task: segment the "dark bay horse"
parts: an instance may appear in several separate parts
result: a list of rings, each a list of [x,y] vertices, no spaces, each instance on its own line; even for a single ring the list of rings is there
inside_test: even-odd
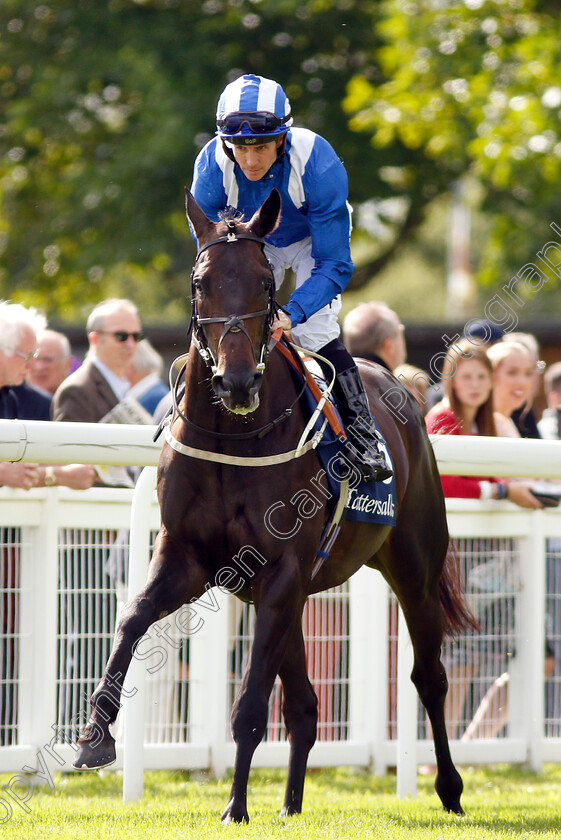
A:
[[[266,730],[269,698],[277,673],[282,681],[284,718],[291,748],[283,815],[301,812],[307,758],[316,738],[317,699],[307,675],[301,619],[307,596],[343,583],[364,564],[380,571],[392,587],[404,611],[414,650],[412,678],[431,721],[438,769],[435,787],[445,809],[461,815],[462,780],[451,760],[443,713],[448,681],[439,655],[444,631],[458,630],[470,621],[447,557],[448,535],[441,483],[423,419],[412,397],[402,410],[408,422],[397,422],[379,398],[396,380],[374,363],[360,362],[361,375],[395,465],[397,527],[345,522],[330,555],[314,578],[311,572],[327,516],[323,495],[317,493],[320,465],[314,450],[292,457],[307,421],[299,396],[299,388],[279,350],[268,351],[274,307],[274,280],[263,250],[263,239],[277,226],[281,197],[274,190],[251,220],[210,222],[187,191],[187,216],[198,238],[199,250],[193,271],[193,335],[185,370],[185,392],[167,430],[158,470],[158,492],[162,520],[144,589],[128,603],[118,624],[113,650],[102,679],[92,697],[91,712],[74,765],[77,769],[93,769],[113,763],[116,749],[108,725],[115,720],[122,684],[137,642],[152,623],[204,594],[209,586],[221,585],[255,606],[256,622],[250,660],[231,716],[236,755],[231,796],[223,815],[224,822],[249,820],[246,803],[248,776],[253,755]],[[310,511],[310,498],[322,501]]]

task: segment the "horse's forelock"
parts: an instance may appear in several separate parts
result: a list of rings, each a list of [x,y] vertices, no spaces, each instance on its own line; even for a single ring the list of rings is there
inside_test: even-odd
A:
[[[229,205],[219,212],[218,215],[221,222],[227,223],[231,221],[238,223],[244,222],[244,212],[232,206]]]

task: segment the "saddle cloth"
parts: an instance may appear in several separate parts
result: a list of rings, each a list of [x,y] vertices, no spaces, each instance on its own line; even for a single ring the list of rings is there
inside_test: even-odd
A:
[[[375,417],[372,417],[379,440],[379,447],[394,471],[394,475],[382,482],[360,482],[355,470],[349,477],[349,471],[341,457],[344,451],[344,445],[338,438],[331,425],[326,424],[323,437],[316,449],[326,477],[329,490],[331,494],[330,505],[336,506],[341,490],[341,479],[350,478],[348,499],[344,517],[350,520],[375,524],[386,524],[394,526],[396,519],[396,497],[395,470],[389,449],[381,433]],[[306,412],[310,417],[317,406],[317,400],[309,387],[304,392]],[[313,379],[322,391],[326,389],[326,383],[319,373],[319,367],[314,365]],[[288,365],[301,388],[303,383],[303,376],[293,366]],[[339,422],[343,428],[343,423],[337,405],[332,401],[331,405],[337,414]],[[324,423],[324,417],[320,416],[313,431],[317,431]]]

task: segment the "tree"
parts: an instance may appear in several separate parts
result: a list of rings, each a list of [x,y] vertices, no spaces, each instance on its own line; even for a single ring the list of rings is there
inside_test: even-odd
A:
[[[109,295],[128,295],[138,302],[145,320],[185,318],[186,276],[195,255],[183,210],[183,185],[189,185],[194,154],[213,133],[216,101],[225,84],[245,71],[280,79],[292,101],[297,122],[324,132],[346,161],[357,200],[371,196],[369,137],[351,133],[341,106],[348,80],[357,72],[370,79],[375,73],[372,4],[349,0],[208,0],[202,3],[189,0],[49,0],[5,0],[0,7],[0,295],[32,302],[61,319],[81,319],[93,302]]]
[[[375,149],[396,151],[396,165],[386,173],[396,192],[418,217],[436,192],[447,190],[456,180],[467,177],[477,185],[477,206],[487,217],[490,230],[482,246],[477,276],[482,283],[491,286],[504,283],[533,259],[544,244],[557,238],[550,226],[551,221],[561,226],[561,203],[558,185],[561,172],[561,109],[560,25],[558,11],[552,3],[529,0],[389,0],[381,6],[378,34],[386,43],[376,51],[384,80],[375,84],[360,73],[351,81],[345,105],[354,130],[368,133]],[[541,307],[546,311],[548,294],[561,272],[540,262],[547,280]],[[561,250],[550,253],[552,263],[561,262]],[[402,224],[396,234],[397,238],[408,232]]]

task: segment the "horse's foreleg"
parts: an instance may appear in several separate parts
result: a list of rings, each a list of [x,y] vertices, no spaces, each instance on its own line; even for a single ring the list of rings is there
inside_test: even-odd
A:
[[[437,765],[437,773],[435,788],[445,809],[460,815],[464,813],[459,800],[463,789],[462,779],[452,762],[445,722],[444,705],[448,687],[448,683],[445,670],[440,658],[440,654],[443,635],[441,612],[438,593],[432,597],[428,596],[422,601],[417,603],[411,608],[405,607],[405,613],[414,651],[414,664],[411,678],[416,687],[421,700],[427,712],[432,728]]]
[[[149,594],[143,592],[127,603],[122,612],[117,627],[111,654],[102,677],[91,698],[90,714],[85,728],[78,740],[79,749],[72,764],[74,768],[80,770],[98,769],[113,764],[116,758],[115,742],[109,728],[116,718],[119,709],[124,680],[133,655],[134,645],[156,619],[153,602]]]
[[[116,759],[115,742],[109,728],[116,718],[119,709],[124,680],[134,653],[135,645],[144,635],[151,624],[179,608],[186,601],[199,596],[204,590],[204,575],[196,564],[189,565],[166,540],[159,540],[156,545],[150,567],[148,581],[143,590],[126,604],[119,618],[111,654],[101,680],[92,696],[90,715],[85,728],[78,741],[79,749],[72,764],[75,769],[98,769],[112,764]]]
[[[315,742],[317,733],[318,705],[317,697],[308,677],[304,641],[300,619],[293,624],[293,631],[288,643],[287,650],[279,671],[283,690],[283,714],[290,744],[290,751],[286,791],[281,816],[286,816],[301,812],[308,755]]]
[[[249,663],[232,711],[232,734],[236,747],[233,781],[229,801],[221,817],[224,823],[249,821],[247,809],[247,786],[251,762],[256,748],[265,734],[268,712],[268,701],[291,635],[294,622],[300,620],[304,600],[301,590],[300,576],[297,562],[294,558],[288,559],[282,558],[275,563],[275,568],[260,584],[259,591],[255,593],[257,614],[253,641]]]

